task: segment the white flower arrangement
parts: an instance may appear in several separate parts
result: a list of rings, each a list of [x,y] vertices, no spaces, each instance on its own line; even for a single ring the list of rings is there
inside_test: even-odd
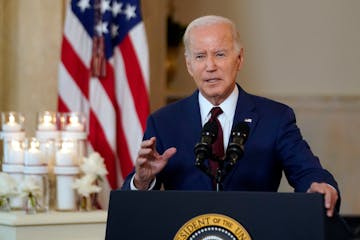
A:
[[[90,154],[88,158],[84,158],[84,160],[83,164],[81,164],[80,168],[85,175],[89,175],[93,177],[93,178],[97,180],[101,180],[108,174],[108,170],[107,172],[104,162],[104,159],[101,157],[99,153],[95,152],[94,152]]]
[[[41,197],[42,193],[41,194],[41,189],[38,181],[36,177],[34,176],[29,176],[24,179],[24,180],[20,185],[20,189],[22,193],[23,196],[29,196],[31,195],[35,197]]]
[[[75,188],[80,195],[84,197],[89,197],[91,193],[96,193],[100,192],[101,189],[102,188],[94,184],[95,180],[93,176],[91,175],[85,175],[80,178],[75,180],[74,185],[73,183],[73,188]]]
[[[18,194],[18,190],[16,181],[8,174],[4,172],[0,172],[0,197],[9,197],[14,196]]]
[[[101,187],[98,185],[99,181],[102,181],[105,176],[106,176],[108,172],[105,167],[104,160],[98,152],[94,152],[89,155],[89,157],[84,159],[83,163],[79,166],[83,174],[80,178],[76,179],[72,187],[77,190],[77,192],[80,196],[80,208],[87,208],[85,202],[89,199],[91,205],[89,209],[92,209],[93,199],[97,199],[95,193],[99,193],[101,191]]]
[[[18,190],[16,182],[9,174],[2,172],[0,172],[0,210],[3,211],[10,211],[10,205],[9,198],[18,194]]]
[[[26,203],[26,212],[32,214],[36,212],[36,208],[38,207],[38,199],[42,197],[42,192],[40,184],[38,180],[35,176],[27,176],[24,180],[20,185],[21,194],[22,196],[27,198]]]

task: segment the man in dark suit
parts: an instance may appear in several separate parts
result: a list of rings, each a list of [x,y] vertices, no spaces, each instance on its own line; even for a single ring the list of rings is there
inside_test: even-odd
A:
[[[200,139],[202,128],[211,117],[210,111],[214,107],[221,107],[221,114],[216,117],[222,132],[222,147],[226,150],[230,140],[231,129],[239,122],[246,122],[249,126],[249,135],[244,146],[244,154],[224,178],[221,183],[223,190],[258,191],[277,191],[279,186],[283,170],[290,185],[298,192],[317,192],[325,195],[325,204],[328,216],[332,216],[334,209],[339,197],[338,186],[332,175],[322,167],[318,159],[311,151],[308,145],[303,139],[297,126],[293,110],[286,105],[261,97],[246,93],[236,82],[237,75],[243,64],[243,50],[236,27],[229,19],[217,16],[205,16],[194,20],[188,27],[184,35],[185,55],[187,68],[198,88],[191,96],[162,108],[154,113],[148,118],[147,127],[135,165],[135,171],[128,176],[121,189],[144,190],[163,188],[173,190],[214,190],[213,178],[202,171],[194,165],[195,159],[194,147]],[[206,159],[204,165],[210,169],[212,160]],[[225,158],[224,153],[219,157],[220,161]]]

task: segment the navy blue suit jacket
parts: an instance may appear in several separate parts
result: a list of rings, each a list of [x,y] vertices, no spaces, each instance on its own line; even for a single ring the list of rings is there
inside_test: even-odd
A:
[[[244,147],[244,154],[232,170],[224,179],[223,190],[258,191],[277,191],[279,186],[283,170],[290,185],[298,192],[306,192],[312,182],[326,182],[338,189],[337,184],[332,175],[322,167],[317,157],[313,154],[308,145],[303,139],[299,129],[296,124],[294,112],[290,107],[272,100],[246,93],[239,85],[239,93],[233,125],[246,119],[251,119],[249,136]],[[166,106],[150,115],[147,122],[147,128],[143,139],[148,139],[154,136],[157,138],[156,149],[161,154],[170,147],[177,147],[177,152],[168,162],[166,166],[156,177],[156,189],[160,189],[161,183],[165,189],[174,190],[212,190],[212,179],[194,165],[195,160],[194,147],[200,139],[202,128],[197,89],[191,96]],[[133,172],[125,180],[122,189],[130,189],[130,182]]]

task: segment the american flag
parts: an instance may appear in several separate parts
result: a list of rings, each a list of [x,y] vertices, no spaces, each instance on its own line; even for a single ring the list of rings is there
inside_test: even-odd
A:
[[[115,189],[121,186],[124,178],[132,169],[143,134],[147,117],[149,113],[149,72],[148,49],[144,26],[141,16],[141,10],[139,0],[71,0],[67,8],[62,42],[61,59],[59,70],[58,109],[61,112],[83,112],[88,118],[88,138],[91,148],[101,154],[104,159],[108,172],[107,180],[109,189]]]

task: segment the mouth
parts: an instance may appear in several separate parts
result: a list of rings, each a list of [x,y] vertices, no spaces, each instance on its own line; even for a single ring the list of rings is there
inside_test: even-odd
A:
[[[205,79],[205,82],[208,83],[215,83],[221,80],[220,78],[208,78],[210,79]]]

